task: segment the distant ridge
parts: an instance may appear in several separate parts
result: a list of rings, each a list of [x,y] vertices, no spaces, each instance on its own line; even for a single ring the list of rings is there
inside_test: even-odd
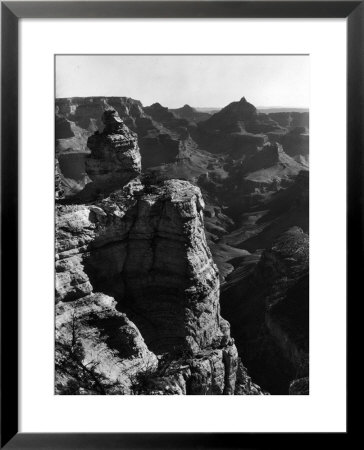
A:
[[[217,112],[221,110],[224,107],[194,107],[195,110],[199,112],[205,112],[210,113],[212,114]]]
[[[267,114],[271,113],[284,112],[309,112],[309,108],[286,107],[285,107],[257,107],[258,112],[263,112]]]

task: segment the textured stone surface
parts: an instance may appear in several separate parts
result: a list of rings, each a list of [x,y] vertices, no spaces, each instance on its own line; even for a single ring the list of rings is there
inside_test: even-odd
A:
[[[93,201],[101,195],[106,195],[123,186],[141,173],[141,159],[136,135],[124,124],[115,110],[110,109],[104,112],[102,118],[104,125],[104,129],[101,133],[97,132],[88,138],[87,145],[92,153],[86,158],[85,163],[86,172],[91,181],[82,191],[78,193],[77,198],[82,201]]]
[[[188,106],[174,112],[157,103],[149,107],[127,97],[89,97],[57,100],[57,124],[59,130],[56,147],[59,163],[56,181],[59,201],[57,207],[57,302],[71,304],[98,292],[114,297],[117,306],[139,330],[149,350],[158,356],[158,367],[143,369],[131,377],[132,393],[190,394],[194,392],[253,395],[260,392],[239,362],[227,322],[220,317],[219,290],[222,282],[223,299],[233,303],[226,314],[233,325],[232,335],[253,379],[274,393],[288,393],[288,383],[298,376],[305,376],[300,367],[302,344],[308,342],[302,333],[292,333],[292,328],[309,323],[301,306],[308,303],[308,273],[288,287],[279,273],[273,273],[273,278],[258,277],[257,267],[269,269],[269,255],[280,236],[293,226],[298,226],[308,234],[308,115],[287,114],[280,116],[259,113],[245,98],[232,103],[204,121],[197,121]],[[140,167],[133,169],[139,150],[142,157],[143,174],[139,182]],[[297,247],[291,246],[283,260],[295,260]],[[123,160],[134,138],[136,151]],[[296,307],[303,318],[301,324],[293,320]],[[279,291],[282,295],[278,302],[270,302],[271,295]],[[253,364],[256,354],[264,363],[260,368]],[[196,186],[200,187],[206,205],[204,218],[200,191]],[[115,113],[101,121],[102,114],[113,109]],[[258,265],[266,258],[267,266]],[[210,249],[219,272],[211,259]]]
[[[55,160],[55,196],[56,200],[64,198],[64,189],[62,183],[62,175],[60,172],[59,167],[59,163],[57,157]]]
[[[70,205],[58,207],[57,224],[57,299],[70,300],[78,296],[89,294],[91,290],[90,278],[98,286],[112,283],[115,276],[116,289],[137,314],[148,317],[141,326],[155,348],[168,349],[176,345],[187,345],[192,349],[203,348],[222,338],[224,333],[220,330],[219,302],[219,283],[218,274],[207,245],[203,229],[203,201],[199,189],[186,182],[177,180],[166,182],[148,193],[141,185],[129,186],[118,193],[117,200],[106,199],[93,205]],[[127,192],[134,192],[134,197]]]
[[[303,378],[297,379],[291,382],[289,389],[289,394],[292,395],[309,395],[309,380],[308,376]]]
[[[132,380],[141,371],[158,367],[157,357],[149,351],[138,329],[126,316],[115,309],[115,300],[103,294],[98,293],[86,296],[81,299],[67,303],[57,303],[56,311],[56,394],[97,394],[101,395],[124,394],[132,393]]]
[[[85,205],[57,205],[56,272],[57,326],[61,334],[61,341],[67,339],[74,309],[82,324],[83,365],[90,360],[106,386],[106,392],[146,394],[221,394],[230,395],[235,393],[238,364],[238,354],[230,333],[230,325],[220,316],[219,295],[219,277],[207,245],[203,229],[203,213],[204,203],[199,189],[187,182],[179,180],[169,180],[158,186],[144,186],[135,180],[104,200]],[[117,309],[126,310],[133,322],[115,309],[115,302],[103,294],[93,294],[95,289],[115,295],[118,300]],[[66,392],[75,377],[63,375],[59,382],[59,393]],[[155,354],[170,354],[168,364],[155,366]],[[97,359],[90,349],[99,349],[106,359]],[[100,340],[100,329],[107,336],[106,341]],[[119,361],[122,361],[122,373],[118,373]],[[91,340],[83,337],[88,334],[93,336]],[[183,357],[173,357],[179,351]],[[110,347],[114,355],[110,356]]]
[[[223,315],[232,323],[232,332],[236,340],[239,351],[242,354],[252,376],[270,392],[276,393],[276,390],[284,390],[288,393],[289,384],[296,376],[308,376],[309,306],[309,278],[308,274],[309,262],[309,236],[297,227],[293,227],[275,239],[270,249],[265,250],[251,265],[243,261],[238,269],[229,276],[221,297]]]
[[[200,124],[202,129],[210,132],[219,133],[229,133],[244,132],[256,134],[263,133],[279,128],[276,122],[263,114],[258,114],[257,109],[243,97],[239,100],[231,103],[208,119]]]
[[[79,153],[87,150],[87,140],[94,132],[103,128],[101,118],[104,111],[114,109],[130,130],[138,134],[139,145],[142,158],[143,168],[155,166],[164,163],[174,162],[178,154],[179,146],[179,132],[173,132],[147,114],[141,102],[127,97],[91,97],[81,98],[76,97],[72,98],[62,98],[56,99],[56,106],[57,118],[56,127],[59,127],[56,149],[61,154],[71,151]],[[165,108],[159,105],[162,111],[167,111],[168,120],[168,125],[177,128],[186,126],[187,122],[176,117]],[[64,131],[64,122],[70,126],[73,136],[68,138]],[[149,107],[153,113],[155,108]]]
[[[211,117],[211,114],[207,112],[200,112],[198,111],[194,108],[186,104],[183,107],[175,109],[170,109],[171,112],[176,116],[180,118],[188,120],[190,122],[196,122],[196,123],[201,121],[206,120],[210,117]]]
[[[309,125],[309,112],[272,112],[268,115],[280,125],[289,129],[297,127],[303,127],[308,129]]]

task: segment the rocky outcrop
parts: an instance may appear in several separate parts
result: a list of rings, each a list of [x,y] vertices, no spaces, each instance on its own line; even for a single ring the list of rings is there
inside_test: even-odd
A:
[[[150,106],[144,108],[145,113],[150,116],[151,116],[153,120],[162,124],[171,130],[181,127],[187,127],[189,123],[188,121],[182,118],[176,117],[167,107],[163,107],[160,103],[155,103]]]
[[[141,164],[141,159],[138,151],[137,138],[124,124],[115,110],[107,110],[103,113],[102,120],[105,126],[101,133],[97,132],[89,138],[87,144],[91,151],[91,155],[86,162],[86,170],[92,181],[96,182],[106,176],[112,175],[121,179],[120,185],[123,186],[126,182],[140,174]]]
[[[70,138],[74,136],[74,134],[71,128],[70,122],[68,120],[61,116],[56,115],[55,126],[55,136],[56,140]]]
[[[60,173],[59,166],[59,162],[57,158],[55,160],[55,196],[56,200],[58,200],[64,198],[64,192],[62,180],[62,174]]]
[[[56,110],[58,117],[66,119],[69,123],[73,123],[77,127],[87,130],[90,134],[102,126],[101,116],[105,110],[114,109],[125,122],[129,128],[135,131],[135,121],[145,116],[141,102],[127,97],[75,97],[71,98],[56,98]],[[73,150],[77,150],[75,147]]]
[[[269,140],[272,142],[279,142],[284,148],[286,153],[299,161],[299,157],[303,157],[306,162],[308,162],[309,148],[309,136],[306,130],[301,128],[296,128],[288,133],[268,133]]]
[[[203,225],[204,203],[199,189],[186,181],[168,180],[158,185],[142,184],[137,177],[128,182],[129,176],[117,178],[122,188],[114,190],[108,197],[85,204],[57,204],[56,238],[57,362],[58,372],[57,385],[58,393],[95,394],[225,394],[264,394],[261,390],[251,384],[247,377],[242,375],[237,350],[230,335],[230,324],[220,316],[218,272],[206,242]],[[128,170],[127,164],[117,165],[126,152],[135,150],[135,141],[113,110],[104,114],[105,131],[100,135],[96,134],[90,139],[91,159],[100,163],[92,162],[93,183],[104,183],[107,170],[100,169],[105,161],[113,161],[117,173]],[[113,159],[119,145],[121,149],[121,158]]]
[[[251,204],[251,210],[245,214],[245,222],[242,223],[239,231],[233,239],[237,247],[253,252],[262,249],[269,249],[277,238],[288,229],[295,226],[299,227],[307,234],[309,230],[309,172],[306,170],[300,170],[297,175],[291,178],[284,178],[279,181],[276,186],[278,189],[274,193],[274,183],[270,184],[271,191],[266,192],[261,195],[255,195],[255,202]],[[253,211],[259,207],[264,208],[263,212],[258,214]],[[226,236],[226,242],[230,244],[230,239]]]
[[[187,105],[176,110],[167,109],[158,103],[145,107],[137,100],[125,97],[88,97],[88,98],[56,99],[57,121],[60,125],[59,135],[63,134],[62,125],[63,121],[69,126],[74,136],[57,140],[58,153],[81,152],[87,151],[87,140],[91,134],[102,127],[101,116],[104,110],[114,109],[130,130],[137,133],[142,160],[143,170],[175,163],[181,164],[181,150],[186,139],[190,136],[198,145],[198,152],[202,149],[213,154],[224,153],[234,160],[243,160],[255,154],[268,140],[281,143],[286,153],[308,166],[308,134],[297,133],[297,126],[284,128],[268,114],[259,113],[244,97],[239,101],[233,102],[213,115],[195,120],[200,113]],[[297,114],[293,113],[289,123],[296,124],[303,122],[295,118]],[[80,171],[78,179],[85,170],[79,165]],[[69,195],[73,195],[77,189],[73,188]],[[190,170],[186,168],[187,175]],[[171,179],[175,176],[172,172]]]
[[[87,144],[92,153],[86,159],[85,164],[87,174],[91,181],[77,196],[79,200],[86,201],[94,200],[100,194],[105,195],[123,186],[129,181],[141,174],[141,159],[136,135],[128,129],[115,110],[111,109],[104,112],[102,118],[104,125],[104,129],[101,133],[97,131],[88,139]]]
[[[297,127],[303,127],[307,129],[309,128],[309,112],[297,112],[291,111],[293,112],[272,112],[267,115],[276,122],[283,127],[290,129]]]
[[[232,237],[224,237],[224,243],[251,251],[266,248],[272,243],[272,239],[291,226],[297,225],[307,229],[308,219],[308,190],[309,184],[308,169],[306,165],[296,161],[285,153],[281,145],[277,143],[267,143],[261,149],[256,151],[238,164],[234,164],[230,170],[229,176],[224,181],[224,190],[226,194],[223,198],[225,204],[229,206],[229,216],[239,224]],[[307,197],[304,202],[303,198],[307,193]]]
[[[98,293],[88,295],[75,301],[66,303],[60,301],[56,307],[56,394],[69,395],[120,395],[132,393],[133,380],[139,372],[156,368],[158,364],[157,357],[149,351],[138,329],[124,314],[117,311],[115,300],[107,295]]]
[[[195,123],[206,120],[210,117],[211,117],[211,114],[207,112],[202,112],[198,111],[187,104],[183,106],[183,107],[175,109],[170,109],[171,112],[176,116],[180,118],[185,119],[189,122],[195,122]]]
[[[258,113],[257,109],[243,97],[240,101],[236,101],[231,103],[213,115],[208,119],[197,124],[197,132],[192,134],[201,147],[212,153],[221,153],[228,154],[233,160],[240,160],[252,155],[268,140],[267,133],[275,131],[283,131],[279,125],[267,115]]]
[[[291,382],[289,389],[289,394],[292,395],[309,395],[309,380],[308,376],[303,378],[297,379]]]
[[[241,132],[240,133],[244,132],[256,134],[263,133],[279,128],[279,125],[264,114],[259,114],[256,108],[243,97],[239,100],[231,103],[205,121],[200,124],[201,129],[211,132],[228,134],[227,133]]]
[[[240,173],[252,180],[256,179],[265,182],[271,182],[273,177],[281,179],[288,176],[297,175],[304,167],[288,156],[284,151],[282,146],[277,143],[267,143],[262,148],[249,158],[244,161],[241,168]]]
[[[292,228],[276,240],[271,250],[263,253],[261,261],[257,269],[262,270],[261,275],[273,286],[272,293],[266,297],[266,304],[267,308],[265,322],[270,333],[282,349],[284,354],[291,362],[301,376],[308,374],[308,337],[309,331],[308,327],[309,317],[309,277],[308,260],[309,256],[308,235],[298,228]]]
[[[203,201],[199,189],[186,182],[174,180],[145,192],[145,188],[138,183],[126,186],[112,197],[91,205],[58,206],[57,225],[57,299],[67,302],[77,297],[91,293],[93,284],[100,288],[106,285],[112,286],[116,295],[125,299],[125,305],[147,319],[141,321],[142,333],[153,348],[161,351],[170,350],[176,346],[185,345],[192,350],[214,345],[225,336],[226,325],[219,315],[219,284],[217,271],[206,243],[202,220]]]
[[[246,100],[243,96],[240,101],[233,102],[231,103],[208,119],[208,120],[201,124],[201,128],[205,130],[216,131],[227,133],[245,131],[249,132],[249,125],[254,123],[257,121],[258,115],[256,108]]]
[[[219,290],[222,282],[223,301],[231,302],[232,309],[226,314],[233,325],[233,336],[253,378],[273,393],[288,393],[289,381],[306,374],[297,368],[304,360],[301,343],[295,341],[291,328],[293,310],[301,311],[305,323],[307,317],[299,306],[308,303],[307,275],[285,290],[282,299],[267,310],[261,288],[270,289],[265,279],[255,285],[257,265],[270,252],[281,235],[296,225],[308,234],[308,133],[299,121],[290,120],[290,125],[277,121],[269,114],[262,114],[243,98],[203,121],[193,121],[187,104],[179,113],[157,104],[147,107],[128,97],[89,97],[57,100],[57,119],[61,129],[56,144],[58,164],[56,181],[59,200],[57,206],[57,300],[60,305],[76,305],[81,299],[102,295],[115,299],[114,314],[123,314],[136,327],[147,348],[157,359],[157,365],[139,367],[124,385],[124,392],[167,394],[262,393],[253,384],[239,360],[234,343],[229,336],[228,325],[219,314]],[[100,119],[104,111],[112,111],[109,122],[104,125]],[[109,326],[107,336],[118,335],[117,329]],[[140,178],[140,164],[134,164],[141,155],[143,173]],[[296,246],[289,249],[295,259]],[[204,214],[201,192],[206,203]]]
[[[189,122],[175,116],[165,108],[158,104],[145,108],[140,101],[125,97],[91,97],[83,98],[73,97],[75,98],[56,99],[56,133],[58,137],[56,146],[58,153],[83,153],[87,147],[87,140],[94,132],[103,127],[103,123],[100,119],[104,111],[114,109],[125,124],[131,131],[137,133],[139,142],[140,152],[142,156],[143,168],[157,166],[161,164],[173,162],[178,154],[179,143],[178,139],[180,128],[184,131]],[[64,124],[69,126],[73,134],[64,135]],[[149,113],[161,121],[154,119]]]
[[[227,277],[227,282],[224,286],[221,299],[223,315],[231,322],[233,335],[235,336],[239,353],[244,354],[244,359],[254,379],[266,389],[273,393],[283,389],[288,393],[289,383],[298,376],[308,376],[308,309],[309,305],[308,296],[308,235],[295,226],[276,239],[270,249],[264,251],[250,267],[242,261],[241,267]]]
[[[59,314],[57,322],[61,334],[64,326],[70,328],[71,311],[76,310],[84,333],[90,333],[93,337],[83,350],[82,364],[86,365],[89,358],[97,365],[96,375],[126,393],[142,393],[233,394],[238,386],[241,392],[248,388],[241,379],[237,385],[238,354],[230,333],[229,324],[220,316],[218,275],[205,240],[202,223],[203,202],[199,189],[186,182],[176,180],[165,182],[162,186],[146,188],[136,181],[104,200],[90,205],[61,205],[57,207],[57,243],[56,283]],[[94,359],[90,351],[102,347],[108,356],[110,345],[104,348],[97,333],[99,329],[104,330],[107,342],[113,342],[112,347],[117,353],[114,359],[105,356],[105,360]],[[118,300],[117,309],[126,311],[133,324],[116,310],[113,301],[103,295],[93,294],[94,289],[112,292]],[[168,358],[157,367],[151,364],[155,359],[153,355],[167,354]],[[97,309],[100,299],[108,305],[107,312]],[[133,341],[131,354],[126,358],[128,339]],[[70,379],[62,379],[59,386],[68,386]],[[115,368],[121,364],[119,360],[123,363],[121,374]],[[66,339],[68,332],[64,331],[62,339]],[[147,364],[144,355],[149,355]]]

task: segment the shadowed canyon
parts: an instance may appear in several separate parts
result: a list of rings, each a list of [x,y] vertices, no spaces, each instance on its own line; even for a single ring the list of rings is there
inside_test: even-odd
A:
[[[140,101],[125,97],[56,98],[55,131],[56,255],[56,370],[55,393],[63,395],[307,395],[309,389],[309,112],[287,111],[261,112],[243,97],[216,111],[200,110],[187,105],[172,110],[158,103],[145,107]]]

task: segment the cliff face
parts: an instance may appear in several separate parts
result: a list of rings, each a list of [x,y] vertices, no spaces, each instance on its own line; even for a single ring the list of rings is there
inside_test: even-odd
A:
[[[260,257],[253,261],[243,260],[235,271],[229,276],[222,292],[222,311],[231,323],[239,352],[245,355],[245,360],[254,378],[273,393],[283,390],[288,393],[290,383],[296,378],[308,376],[309,328],[308,330],[309,296],[308,235],[296,226],[276,237],[270,249],[265,250]]]
[[[307,129],[309,128],[309,112],[272,112],[268,114],[271,118],[282,126],[291,129],[297,127],[303,127]]]
[[[272,287],[265,299],[266,307],[265,322],[270,333],[276,340],[285,355],[301,375],[308,375],[308,336],[309,332],[308,325],[309,306],[308,302],[309,280],[309,269],[308,260],[309,256],[308,245],[308,235],[302,232],[303,231],[296,227],[289,230],[275,240],[271,250],[265,252],[257,268],[257,275],[265,278],[267,285]]]
[[[82,298],[100,293],[116,299],[117,310],[135,324],[148,349],[159,358],[158,368],[168,374],[167,366],[187,352],[206,352],[209,363],[197,364],[201,373],[209,365],[222,367],[223,356],[210,353],[217,346],[225,325],[219,314],[219,292],[221,288],[224,309],[229,302],[236,306],[222,312],[234,326],[233,335],[248,367],[252,367],[254,378],[271,393],[288,393],[288,382],[297,376],[295,366],[298,353],[281,320],[285,313],[299,307],[293,298],[299,298],[308,305],[307,277],[302,279],[302,290],[291,288],[275,313],[273,307],[267,315],[261,295],[264,278],[253,289],[251,272],[264,255],[268,255],[277,240],[293,226],[308,234],[309,186],[308,159],[308,113],[261,113],[244,98],[201,120],[196,119],[194,110],[187,106],[173,111],[157,103],[145,108],[139,101],[124,97],[88,97],[56,100],[57,154],[56,194],[59,199],[57,242],[60,249],[57,273],[58,283],[57,300],[70,305]],[[216,268],[211,260],[210,249],[221,279],[216,278]],[[290,251],[294,260],[296,250],[293,245]],[[180,392],[195,390],[187,385]],[[256,355],[265,354],[256,365]],[[112,109],[116,110],[107,117],[103,113]],[[201,193],[206,204],[203,212]],[[264,327],[264,337],[257,332]],[[161,357],[165,353],[174,357]]]
[[[224,133],[245,132],[254,134],[263,133],[279,128],[279,125],[274,121],[264,114],[258,114],[257,109],[243,97],[240,101],[233,102],[228,105],[205,121],[201,123],[201,128],[204,130],[216,133]]]
[[[233,394],[238,387],[242,393],[247,387],[242,380],[236,382],[239,364],[237,350],[231,337],[229,324],[220,316],[218,275],[206,243],[202,223],[203,202],[199,190],[186,182],[175,180],[156,188],[155,192],[146,193],[140,184],[126,185],[122,191],[116,192],[110,197],[93,205],[63,205],[57,207],[57,298],[62,317],[74,308],[78,313],[83,324],[82,334],[89,334],[89,328],[100,328],[100,321],[104,314],[94,310],[94,288],[111,293],[118,299],[117,309],[124,310],[133,321],[132,327],[142,336],[147,347],[140,349],[153,361],[150,351],[155,355],[168,354],[167,363],[163,360],[163,376],[157,371],[155,380],[151,373],[148,382],[162,394],[166,386],[176,385],[177,393],[208,394]],[[124,320],[110,302],[105,318],[109,326],[103,328],[108,340],[112,340],[118,353],[113,365],[117,366],[120,358],[126,363],[120,352],[118,337],[120,325]],[[109,370],[113,372],[112,381],[122,383],[123,389],[130,393],[130,385],[123,379],[129,372],[134,376],[150,366],[150,361],[138,364],[133,356],[132,367],[124,373],[114,373],[115,369],[107,369],[107,350],[101,364],[103,376]],[[101,345],[96,335],[89,344],[90,349]],[[90,307],[80,311],[80,301]],[[251,393],[261,393],[255,386]],[[85,361],[93,356],[84,349],[88,355]],[[60,326],[61,335],[65,325]]]
[[[89,175],[99,187],[108,186],[110,177],[121,185],[107,197],[90,203],[57,205],[56,238],[56,285],[59,376],[58,385],[59,393],[67,393],[73,387],[80,393],[97,393],[220,394],[261,394],[261,390],[251,382],[239,359],[234,341],[230,336],[230,326],[220,315],[218,272],[206,242],[203,224],[204,203],[199,189],[188,182],[179,180],[168,180],[157,185],[145,185],[136,178],[130,178],[136,165],[136,141],[114,112],[104,115],[105,131],[90,138],[91,158],[87,166]],[[72,343],[72,329],[76,330],[78,338]],[[73,361],[71,368],[66,369],[68,360]],[[92,374],[85,369],[93,367]]]
[[[178,117],[166,107],[163,107],[160,103],[155,103],[150,106],[144,108],[145,113],[150,116],[154,120],[162,124],[171,130],[181,127],[186,127],[190,123],[186,119]]]
[[[64,197],[64,192],[62,180],[62,176],[59,169],[59,163],[57,159],[55,159],[55,196],[56,200],[61,199]]]
[[[88,295],[71,302],[59,302],[56,306],[56,349],[55,358],[56,374],[55,393],[63,395],[120,395],[132,393],[133,383],[138,373],[142,371],[155,369],[159,364],[156,355],[149,351],[138,329],[124,314],[117,311],[115,300],[107,295],[97,293]]]
[[[218,297],[219,286],[217,272],[206,243],[202,222],[203,201],[199,189],[186,182],[176,180],[167,182],[153,192],[145,194],[140,184],[128,185],[123,191],[112,194],[115,201],[109,198],[92,205],[59,206],[57,212],[57,247],[59,260],[57,266],[60,270],[58,277],[58,299],[67,301],[80,294],[90,294],[90,280],[100,287],[113,285],[114,293],[124,298],[126,303],[147,319],[143,325],[149,341],[155,348],[170,349],[175,345],[182,345],[186,340],[191,348],[211,345],[219,330]],[[70,272],[70,265],[75,269]]]
[[[210,117],[211,117],[211,114],[207,112],[200,112],[190,106],[186,104],[183,107],[175,109],[170,109],[170,111],[178,117],[181,118],[188,120],[190,122],[198,123],[198,122],[206,120]]]

